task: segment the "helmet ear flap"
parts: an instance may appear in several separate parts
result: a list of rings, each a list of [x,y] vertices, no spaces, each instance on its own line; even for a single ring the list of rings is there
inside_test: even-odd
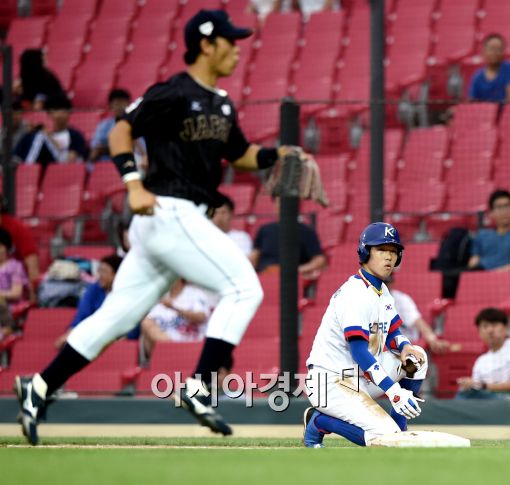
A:
[[[366,263],[369,259],[370,255],[370,246],[366,246],[365,244],[361,243],[358,247],[357,251],[359,258],[359,263],[362,264]]]

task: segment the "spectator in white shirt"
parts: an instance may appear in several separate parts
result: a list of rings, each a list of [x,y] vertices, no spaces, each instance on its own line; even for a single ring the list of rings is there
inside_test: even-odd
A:
[[[434,353],[442,354],[450,349],[450,343],[446,340],[440,339],[434,332],[430,325],[424,319],[412,297],[405,293],[393,288],[394,282],[394,277],[393,275],[385,282],[389,290],[395,301],[395,305],[401,318],[403,323],[400,329],[403,334],[413,342],[418,341],[421,336],[424,340],[423,346],[428,348]]]
[[[213,223],[229,236],[240,248],[247,257],[253,249],[253,243],[251,238],[247,232],[230,228],[232,225],[232,220],[235,214],[235,205],[232,199],[227,196],[223,195],[224,200],[224,204],[215,210],[212,219]]]
[[[477,316],[475,320],[481,340],[485,343],[489,350],[477,358],[474,365],[471,377],[463,377],[458,379],[459,389],[456,398],[461,399],[475,398],[480,399],[495,399],[508,398],[510,390],[510,340],[508,336],[508,317],[504,311],[494,308],[484,308]]]

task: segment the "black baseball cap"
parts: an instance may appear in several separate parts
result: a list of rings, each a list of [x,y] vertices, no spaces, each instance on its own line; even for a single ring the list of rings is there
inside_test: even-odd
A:
[[[200,51],[200,42],[202,38],[206,38],[213,39],[217,37],[223,37],[229,39],[241,39],[249,37],[253,32],[251,29],[234,26],[231,21],[226,12],[222,10],[206,10],[202,9],[187,22],[185,26],[184,33],[185,42],[187,50],[185,54],[185,60],[187,64],[193,63]]]

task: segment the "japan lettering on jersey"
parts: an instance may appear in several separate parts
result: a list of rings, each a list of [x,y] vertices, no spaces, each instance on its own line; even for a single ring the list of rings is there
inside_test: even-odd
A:
[[[332,297],[323,318],[314,341],[311,353],[307,361],[307,365],[312,364],[340,374],[347,369],[351,369],[357,366],[350,352],[349,339],[355,337],[367,339],[369,351],[377,358],[384,350],[388,334],[396,330],[403,323],[396,311],[393,298],[383,283],[380,293],[357,274],[349,278]]]

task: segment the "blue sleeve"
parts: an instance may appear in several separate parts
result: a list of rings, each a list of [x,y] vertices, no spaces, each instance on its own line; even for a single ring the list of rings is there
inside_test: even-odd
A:
[[[100,301],[101,296],[97,289],[96,283],[88,286],[80,300],[78,306],[77,311],[70,325],[70,328],[73,328],[80,324],[83,320],[94,313],[100,305],[104,299],[104,295]]]
[[[478,234],[472,241],[470,253],[471,253],[471,256],[479,256],[481,253],[481,234]]]
[[[366,372],[373,364],[377,362],[374,356],[369,352],[368,347],[368,342],[365,340],[360,338],[358,339],[354,339],[349,341],[349,345],[351,354],[355,362],[360,366],[362,370]]]
[[[374,382],[372,375],[369,370],[375,363],[375,368],[379,373],[384,372],[373,355],[368,351],[368,342],[365,340],[360,338],[358,339],[350,340],[349,343],[351,354],[354,360],[366,374],[367,372],[369,378]],[[395,383],[388,375],[377,385],[385,392]]]
[[[410,343],[409,339],[401,333],[399,327],[397,329],[387,335],[386,342],[385,342],[387,347],[393,350],[397,350],[402,353],[402,350],[405,345]],[[402,337],[398,340],[397,337]]]
[[[478,91],[479,84],[480,82],[482,72],[483,74],[483,69],[476,71],[472,78],[470,83],[468,95],[469,99],[480,99],[480,95]]]

